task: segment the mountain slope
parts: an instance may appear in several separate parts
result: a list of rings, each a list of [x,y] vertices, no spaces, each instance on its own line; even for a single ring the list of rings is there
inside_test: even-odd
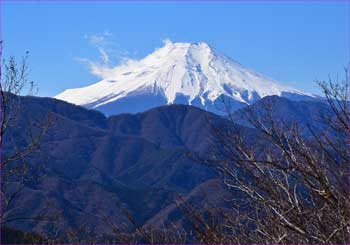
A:
[[[137,131],[129,133],[117,123],[123,121],[122,117],[107,118],[100,113],[51,98],[21,97],[21,110],[17,119],[13,123],[5,135],[2,153],[5,158],[10,155],[17,147],[24,146],[32,127],[31,121],[42,122],[49,112],[54,119],[54,123],[43,140],[40,153],[33,154],[27,159],[33,169],[44,167],[43,177],[27,186],[13,204],[13,207],[20,207],[12,214],[16,217],[32,217],[38,214],[50,204],[47,215],[56,215],[59,211],[61,218],[59,225],[60,229],[68,229],[73,228],[79,224],[90,224],[93,231],[101,234],[110,232],[102,217],[108,216],[114,223],[128,223],[125,215],[117,206],[125,207],[141,225],[165,207],[173,203],[177,194],[188,194],[197,186],[203,182],[214,177],[214,171],[198,162],[189,158],[187,154],[189,150],[182,140],[177,141],[173,139],[176,135],[168,133],[175,128],[186,127],[191,129],[192,125],[177,119],[189,117],[193,114],[209,114],[194,107],[178,106],[171,106],[153,110],[130,118],[130,125],[141,123],[142,134]],[[22,230],[35,231],[41,234],[45,234],[48,223],[15,221],[8,225]],[[149,127],[154,124],[163,126],[163,130],[157,132]],[[194,133],[200,133],[201,130],[188,130],[187,135]],[[170,143],[160,143],[155,140],[161,138]],[[174,120],[168,121],[163,120],[172,116]],[[137,120],[139,116],[147,120]],[[217,120],[225,120],[217,116]],[[206,140],[203,133],[202,141]]]
[[[307,96],[304,93],[281,84],[269,78],[245,68],[240,64],[223,55],[205,43],[178,43],[166,42],[164,47],[158,49],[143,59],[136,61],[132,60],[111,70],[102,81],[86,87],[67,90],[55,97],[88,108],[93,108],[101,111],[108,115],[126,112],[140,112],[158,106],[175,103],[193,105],[219,114],[219,105],[222,97],[230,100],[235,109],[252,103],[263,97],[271,95],[285,96]]]
[[[29,217],[37,215],[51,202],[49,214],[60,214],[62,221],[59,225],[61,229],[75,228],[80,224],[90,224],[93,231],[101,234],[110,232],[110,228],[101,217],[108,217],[117,224],[129,222],[119,207],[127,209],[140,225],[155,224],[160,225],[164,222],[181,219],[179,211],[174,203],[179,194],[187,200],[200,206],[207,202],[219,206],[224,205],[223,196],[227,201],[232,191],[228,192],[221,188],[220,181],[214,170],[201,162],[189,156],[189,152],[212,155],[222,150],[222,145],[214,139],[211,126],[214,125],[223,130],[231,125],[229,121],[221,117],[192,106],[180,105],[169,105],[151,109],[143,113],[118,115],[106,118],[102,113],[77,106],[56,99],[31,97],[21,97],[22,106],[17,118],[6,133],[2,153],[5,159],[18,146],[22,146],[28,137],[32,121],[41,122],[49,112],[55,118],[54,123],[43,140],[40,153],[33,154],[27,159],[34,169],[44,166],[45,172],[43,177],[28,185],[13,204],[14,207],[19,206],[14,215]],[[316,120],[306,121],[308,112],[314,115],[330,115],[330,109],[323,103],[297,102],[274,96],[257,101],[253,106],[259,112],[265,103],[272,102],[278,119],[282,113],[286,119],[292,118],[318,126]],[[9,227],[46,234],[45,223],[16,221],[8,224]],[[236,125],[244,137],[256,143],[262,141],[255,129]],[[243,109],[234,115],[238,123],[247,124],[242,118]]]
[[[266,125],[270,125],[269,116],[270,118],[269,112],[277,124],[283,124],[286,126],[290,126],[293,124],[298,124],[299,128],[304,129],[303,132],[309,133],[309,127],[312,127],[314,130],[321,131],[325,130],[328,126],[325,122],[325,118],[331,119],[334,115],[334,113],[330,108],[327,102],[323,100],[294,101],[289,99],[276,96],[268,96],[251,105],[233,112],[231,116],[235,123],[250,127],[252,126],[248,119],[250,117],[260,118]]]

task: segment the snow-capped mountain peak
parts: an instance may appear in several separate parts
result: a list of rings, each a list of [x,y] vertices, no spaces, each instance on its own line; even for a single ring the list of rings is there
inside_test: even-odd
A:
[[[141,60],[131,60],[111,70],[102,81],[86,87],[74,89],[69,89],[55,97],[76,104],[98,109],[108,114],[124,112],[136,112],[148,109],[152,107],[166,104],[179,103],[192,104],[213,111],[213,106],[220,96],[224,96],[238,103],[249,104],[264,96],[273,95],[282,95],[283,93],[303,95],[300,91],[284,86],[273,80],[249,70],[217,51],[206,43],[175,43],[168,41],[163,46]]]

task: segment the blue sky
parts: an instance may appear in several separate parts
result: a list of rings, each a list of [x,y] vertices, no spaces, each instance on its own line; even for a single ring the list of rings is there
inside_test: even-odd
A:
[[[167,39],[184,42],[206,42],[245,66],[289,85],[308,92],[318,93],[315,79],[327,79],[328,75],[342,74],[343,68],[349,60],[349,2],[244,2],[90,2],[2,2],[1,28],[4,45],[4,58],[13,55],[20,58],[27,50],[31,53],[29,61],[31,79],[38,83],[40,96],[53,96],[68,88],[82,87],[100,80],[89,71],[86,61],[103,63],[108,61],[109,66],[114,66],[126,58],[138,59],[143,57],[162,45],[162,40]],[[104,52],[109,56],[103,56]]]

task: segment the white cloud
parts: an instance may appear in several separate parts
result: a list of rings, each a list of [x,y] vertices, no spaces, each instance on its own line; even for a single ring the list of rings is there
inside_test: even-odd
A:
[[[121,50],[117,43],[110,40],[113,35],[109,30],[102,31],[104,32],[93,34],[85,34],[83,38],[87,40],[88,44],[96,48],[99,54],[99,61],[93,61],[87,58],[83,58],[79,57],[75,60],[88,66],[89,70],[92,74],[101,78],[105,78],[109,76],[114,68],[111,68],[111,57],[118,60],[123,61],[129,53],[125,50]],[[115,63],[117,62],[112,62]]]
[[[111,32],[107,30],[105,30],[105,31],[101,33],[91,34],[86,34],[85,33],[84,38],[88,40],[88,42],[92,45],[101,45],[105,44],[108,39],[108,38],[112,36]]]
[[[137,51],[130,52],[126,50],[121,48],[119,44],[114,40],[112,40],[113,35],[110,31],[106,30],[102,32],[94,34],[85,34],[83,39],[87,40],[88,44],[96,48],[99,54],[99,59],[96,61],[87,58],[83,58],[79,57],[75,60],[88,66],[90,73],[100,78],[105,79],[112,75],[114,70],[117,66],[121,64],[125,64],[132,61],[131,56],[137,56]]]
[[[101,47],[98,47],[98,50],[100,54],[100,56],[104,64],[108,65],[109,63],[109,56],[105,50]]]
[[[109,77],[112,73],[113,69],[108,66],[104,65],[106,64],[100,64],[102,63],[92,61],[86,58],[79,58],[79,57],[75,59],[76,61],[84,64],[88,66],[90,73],[96,76],[101,78],[105,78]]]
[[[174,43],[168,38],[163,39],[161,40],[164,45],[170,45]]]

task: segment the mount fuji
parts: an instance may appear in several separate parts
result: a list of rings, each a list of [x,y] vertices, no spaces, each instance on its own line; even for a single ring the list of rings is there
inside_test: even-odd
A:
[[[274,80],[244,67],[205,43],[174,43],[168,40],[163,47],[156,50],[141,60],[131,60],[110,70],[109,74],[101,81],[86,87],[72,89],[68,89],[54,97],[63,100],[92,109],[96,109],[108,115],[123,113],[132,113],[141,112],[157,106],[169,104],[184,104],[193,105],[212,112],[220,114],[223,100],[230,102],[232,109],[237,109],[253,103],[266,96],[276,95],[296,99],[312,97],[311,95],[281,84]]]

